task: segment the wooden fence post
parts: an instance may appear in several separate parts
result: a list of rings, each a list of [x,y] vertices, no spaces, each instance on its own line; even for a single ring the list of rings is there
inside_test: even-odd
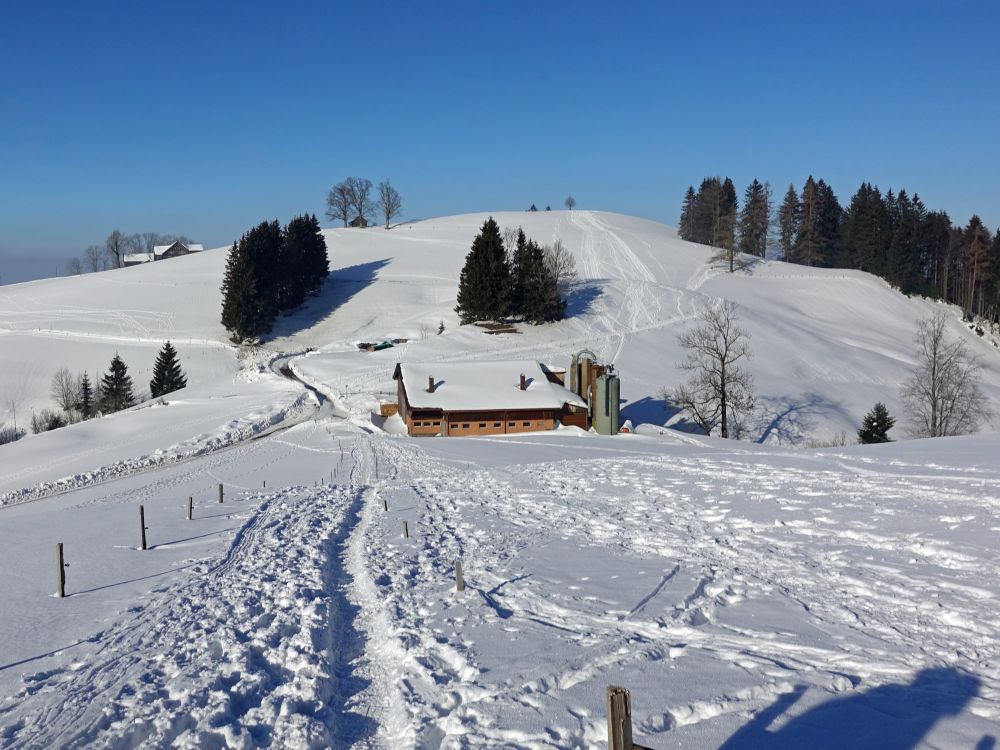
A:
[[[383,498],[383,503],[384,511],[388,511],[387,499],[385,498]]]
[[[403,538],[409,538],[408,527],[408,523],[404,519],[403,524]]]
[[[147,550],[146,535],[146,527],[144,517],[144,505],[139,505],[140,527],[140,550]]]
[[[65,568],[63,556],[63,543],[56,543],[56,550],[57,572],[57,596],[61,598],[65,597]]]
[[[608,750],[632,750],[633,746],[632,737],[630,692],[625,688],[614,686],[608,686],[606,690],[606,696],[608,716]]]
[[[465,584],[463,574],[461,561],[456,561],[455,567],[456,587],[456,592],[463,592],[465,589]]]
[[[608,716],[608,750],[653,750],[645,746],[634,743],[632,737],[631,695],[629,690],[618,686],[607,686],[606,691],[606,697]]]
[[[187,520],[190,521],[192,520],[193,508],[193,497],[189,496],[187,503]]]
[[[224,501],[224,492],[223,483],[219,483],[218,488],[218,503],[222,504]]]

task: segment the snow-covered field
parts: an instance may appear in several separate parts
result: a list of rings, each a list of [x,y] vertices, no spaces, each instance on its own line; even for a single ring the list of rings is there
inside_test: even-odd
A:
[[[265,351],[239,359],[217,323],[223,250],[111,273],[3,287],[0,293],[0,346],[8,366],[0,371],[0,400],[17,399],[19,414],[48,405],[48,380],[56,368],[103,370],[116,349],[135,370],[169,337],[180,350],[192,386],[157,403],[0,447],[0,546],[5,551],[0,618],[0,747],[602,747],[606,742],[604,687],[618,683],[632,689],[636,740],[655,748],[992,748],[1000,732],[1000,439],[995,435],[809,451],[803,443],[852,431],[876,399],[898,414],[897,388],[912,366],[915,323],[938,306],[900,295],[869,275],[765,263],[734,277],[705,265],[709,252],[653,222],[594,211],[495,215],[544,243],[559,237],[576,255],[580,274],[565,322],[496,338],[458,325],[452,309],[460,262],[486,214],[437,219],[384,230],[328,230],[333,275],[322,294],[279,324]],[[409,440],[379,432],[367,411],[394,392],[390,371],[397,361],[530,358],[563,365],[584,346],[615,362],[622,376],[625,417],[646,425],[635,435],[601,439],[574,429],[513,437]],[[677,336],[703,307],[723,298],[735,300],[754,339],[753,369],[765,408],[753,443],[715,440],[655,427],[669,419],[658,389],[679,382]],[[1000,359],[993,346],[954,321],[951,328],[985,356],[987,393],[1000,404]],[[54,598],[56,541],[66,547],[68,598]],[[411,342],[376,354],[358,353],[356,341],[406,337]],[[149,550],[138,550],[138,505],[145,506]],[[455,561],[463,563],[467,590],[454,592]],[[277,373],[285,364],[318,392]],[[187,497],[195,497],[194,520],[184,518]]]

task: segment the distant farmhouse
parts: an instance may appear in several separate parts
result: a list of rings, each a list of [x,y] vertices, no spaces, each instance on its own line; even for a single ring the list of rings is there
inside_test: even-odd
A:
[[[349,222],[349,227],[354,228],[367,228],[369,224],[368,220],[363,216],[359,215]]]
[[[152,253],[136,253],[126,254],[123,259],[125,267],[137,265],[154,261],[158,261],[203,251],[203,246],[199,244],[187,244],[176,241],[168,245],[156,245]]]
[[[519,433],[554,429],[562,424],[588,428],[588,405],[580,396],[565,388],[565,370],[529,361],[490,361],[449,363],[397,364],[393,377],[397,382],[398,412],[411,436],[465,436]]]

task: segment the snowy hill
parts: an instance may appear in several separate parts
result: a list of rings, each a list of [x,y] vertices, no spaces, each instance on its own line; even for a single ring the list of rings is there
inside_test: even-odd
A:
[[[658,391],[679,383],[677,336],[705,306],[720,298],[734,300],[753,338],[753,363],[762,412],[754,437],[791,443],[855,431],[862,415],[879,399],[898,415],[897,389],[913,366],[915,324],[938,307],[924,300],[908,299],[868,273],[815,269],[775,262],[760,263],[748,273],[729,274],[708,264],[710,249],[679,240],[672,229],[651,221],[601,212],[494,213],[500,227],[519,226],[541,244],[560,239],[576,257],[579,279],[569,293],[569,319],[547,327],[522,326],[523,334],[493,337],[469,327],[459,329],[453,309],[458,275],[471,242],[488,214],[472,214],[410,223],[391,229],[334,229],[325,231],[333,273],[322,294],[296,313],[279,320],[267,348],[282,351],[321,350],[300,364],[300,372],[315,374],[340,393],[392,393],[391,366],[398,360],[533,358],[567,364],[571,353],[586,347],[617,366],[622,377],[623,419],[661,424],[669,417]],[[48,382],[56,368],[103,370],[117,349],[142,385],[148,378],[156,348],[168,337],[176,343],[194,384],[235,372],[237,368],[218,320],[225,248],[178,259],[117,271],[3,287],[0,293],[0,336],[8,364],[0,375],[0,392],[26,412],[49,403]],[[987,358],[986,392],[1000,403],[1000,353],[955,320],[951,329]],[[356,341],[408,337],[409,345],[370,355],[357,354]],[[435,335],[443,321],[445,335]]]
[[[500,226],[519,226],[540,243],[560,239],[577,257],[568,320],[497,337],[458,324],[452,309],[462,259],[487,214],[449,217],[383,229],[326,231],[333,272],[321,294],[279,323],[263,351],[236,353],[218,322],[224,249],[125,270],[0,288],[0,399],[15,398],[19,416],[49,403],[48,382],[56,368],[102,370],[119,350],[141,388],[163,339],[176,343],[191,386],[127,411],[0,446],[0,547],[5,551],[0,618],[0,747],[589,748],[605,746],[604,686],[631,687],[636,739],[655,748],[992,748],[1000,720],[1000,551],[1000,438],[996,435],[803,451],[803,440],[852,430],[876,399],[898,412],[896,392],[913,365],[913,330],[937,305],[901,296],[870,275],[767,263],[733,276],[707,265],[710,252],[654,222],[599,212],[495,213]],[[399,361],[533,358],[561,364],[583,346],[616,363],[623,377],[624,416],[642,425],[636,434],[604,438],[571,429],[515,436],[410,440],[381,433],[367,416]],[[734,299],[753,337],[753,370],[766,412],[757,428],[764,444],[704,438],[656,427],[668,418],[658,391],[679,381],[677,335],[717,299]],[[1000,403],[1000,358],[956,319],[951,328],[985,356],[987,393]],[[65,544],[67,597],[55,598],[54,544]],[[410,342],[381,352],[359,353],[355,343],[397,337]],[[467,590],[454,592],[455,561],[463,562]],[[140,505],[149,546],[139,549]],[[287,376],[286,364],[317,390]]]

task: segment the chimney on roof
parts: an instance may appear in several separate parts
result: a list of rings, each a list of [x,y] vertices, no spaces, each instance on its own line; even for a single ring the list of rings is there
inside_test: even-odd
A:
[[[435,381],[433,376],[429,376],[428,380],[428,384],[427,393],[434,393],[435,389]]]
[[[527,386],[525,374],[521,372],[520,377],[520,386],[519,386],[522,391],[526,390]]]

